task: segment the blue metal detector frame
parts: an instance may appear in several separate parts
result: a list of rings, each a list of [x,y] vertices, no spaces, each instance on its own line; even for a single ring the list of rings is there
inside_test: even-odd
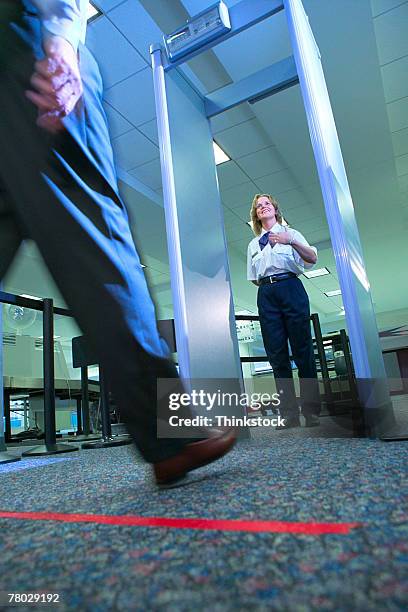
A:
[[[368,280],[350,191],[318,48],[301,0],[242,0],[229,9],[231,29],[214,40],[210,40],[177,61],[169,61],[162,46],[154,43],[150,49],[152,61],[161,162],[177,345],[181,373],[184,378],[215,376],[235,377],[242,385],[226,246],[209,119],[246,101],[256,101],[299,83],[301,91],[321,187],[344,305],[361,404],[364,408],[367,435],[378,438],[394,427],[395,423]],[[237,82],[203,97],[176,67],[190,59],[282,10],[286,13],[293,55]]]

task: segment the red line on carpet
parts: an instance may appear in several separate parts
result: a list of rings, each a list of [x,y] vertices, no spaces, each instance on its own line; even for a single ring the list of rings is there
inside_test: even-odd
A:
[[[39,520],[58,521],[70,523],[87,523],[148,527],[163,527],[179,529],[215,530],[226,531],[288,533],[311,535],[336,534],[349,534],[351,529],[361,526],[361,523],[333,523],[270,521],[244,520],[229,520],[185,518],[150,517],[126,515],[122,516],[107,515],[77,514],[50,512],[22,512],[0,511],[0,518],[27,520]]]

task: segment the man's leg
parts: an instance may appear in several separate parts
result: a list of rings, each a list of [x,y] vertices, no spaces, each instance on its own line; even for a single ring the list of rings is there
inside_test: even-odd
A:
[[[258,309],[263,340],[266,353],[273,370],[277,390],[281,395],[280,414],[285,417],[298,417],[298,409],[293,380],[293,376],[289,356],[287,331],[277,295],[277,284],[266,285],[260,285],[258,292]]]
[[[287,304],[285,310],[285,319],[294,360],[298,368],[298,373],[300,381],[300,388],[302,409],[302,413],[305,417],[320,414],[320,396],[318,384],[316,367],[310,323],[310,303],[306,292],[301,281],[296,277],[285,282],[287,290]]]
[[[24,95],[33,71],[34,58],[30,47],[8,26],[7,17],[0,11],[0,143],[1,152],[0,180],[11,197],[17,222],[22,224],[37,244],[52,274],[80,326],[99,356],[132,435],[146,460],[156,462],[173,456],[183,448],[187,441],[173,440],[156,440],[156,377],[176,377],[175,369],[165,356],[157,329],[154,309],[131,235],[126,211],[110,180],[101,173],[92,153],[86,154],[85,144],[78,139],[78,134],[86,135],[85,112],[96,112],[94,106],[85,107],[83,117],[77,119],[78,133],[73,136],[67,131],[53,138],[35,125],[36,110]],[[105,145],[110,152],[110,144],[108,139]]]

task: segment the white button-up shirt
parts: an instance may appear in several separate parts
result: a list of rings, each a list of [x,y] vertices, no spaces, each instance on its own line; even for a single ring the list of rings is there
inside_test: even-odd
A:
[[[298,275],[303,273],[305,269],[311,269],[314,264],[306,263],[292,246],[288,244],[276,244],[272,247],[269,242],[262,251],[259,242],[260,237],[265,234],[268,230],[263,229],[260,235],[256,236],[248,245],[247,258],[247,278],[251,281],[257,281],[263,277],[288,272],[292,272]],[[278,223],[276,223],[269,231],[273,233],[279,233],[288,231],[291,239],[304,245],[309,247],[311,246],[300,232],[290,228],[286,228]],[[317,248],[311,247],[317,253]]]
[[[43,35],[49,35],[60,36],[69,42],[76,51],[78,47],[79,42],[85,42],[85,38],[87,22],[88,0],[27,0],[26,5],[30,9],[30,2],[37,8],[42,25]]]

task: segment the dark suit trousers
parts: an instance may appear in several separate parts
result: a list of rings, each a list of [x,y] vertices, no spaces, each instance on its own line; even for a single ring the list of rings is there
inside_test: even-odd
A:
[[[36,126],[37,110],[23,94],[28,88],[35,58],[41,54],[40,24],[37,18],[24,15],[19,4],[1,0],[0,9],[0,280],[4,275],[23,238],[29,237],[35,241],[65,300],[98,356],[131,434],[145,459],[152,463],[177,454],[187,442],[178,440],[158,440],[156,430],[156,377],[170,378],[177,376],[157,331],[155,311],[130,231],[127,213],[118,191],[107,125],[102,105],[102,82],[96,62],[84,46],[80,48],[80,66],[84,87],[84,95],[77,108],[65,121],[66,130],[54,137]]]
[[[291,365],[289,357],[288,340],[289,340],[294,360],[298,369],[302,410],[302,415],[320,414],[320,401],[315,361],[310,326],[310,308],[308,296],[300,279],[294,277],[270,284],[264,284],[259,287],[257,301],[263,340],[268,359],[272,367],[277,386],[277,390],[282,392],[280,411],[285,416],[293,416],[298,414],[298,403],[296,398]]]

